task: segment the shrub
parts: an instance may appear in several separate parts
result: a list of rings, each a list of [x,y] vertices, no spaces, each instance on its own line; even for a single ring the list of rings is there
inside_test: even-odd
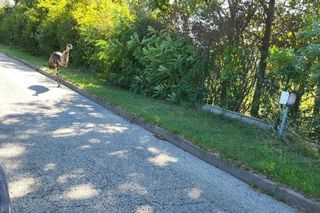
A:
[[[147,14],[141,10],[134,15],[127,4],[116,1],[106,0],[100,2],[85,0],[40,0],[31,4],[20,3],[12,9],[2,10],[0,17],[0,37],[5,38],[4,42],[26,49],[32,52],[47,55],[54,51],[63,49],[67,43],[71,43],[75,46],[72,56],[78,66],[90,67],[96,70],[100,76],[115,84],[138,93],[169,100],[177,103],[185,101],[194,103],[202,99],[204,92],[204,80],[205,72],[203,64],[197,50],[192,43],[181,35],[165,30],[157,20],[153,19],[151,14]]]
[[[39,49],[37,39],[37,27],[40,23],[40,19],[39,14],[34,8],[30,8],[22,4],[20,4],[13,8],[7,8],[3,9],[2,16],[0,20],[0,37],[3,42],[10,45],[24,49],[34,54],[38,53]]]
[[[68,15],[67,2],[64,0],[58,0],[54,3],[50,0],[40,0],[36,6],[38,11],[43,11],[44,15],[43,20],[38,28],[38,40],[41,53],[45,55],[49,55],[52,51],[56,51],[60,49],[64,48],[67,43],[71,43],[71,39],[67,37],[68,33],[74,26],[68,23],[74,23],[73,18]]]
[[[195,47],[181,36],[165,30],[156,30],[149,26],[147,35],[142,38],[134,31],[127,42],[116,39],[108,41],[101,41],[97,44],[100,50],[96,57],[104,64],[100,66],[105,68],[105,78],[123,87],[128,88],[133,91],[154,97],[164,98],[173,102],[178,102],[185,101],[193,103],[202,100],[205,91],[204,86],[204,81],[205,71],[202,65],[202,62]]]

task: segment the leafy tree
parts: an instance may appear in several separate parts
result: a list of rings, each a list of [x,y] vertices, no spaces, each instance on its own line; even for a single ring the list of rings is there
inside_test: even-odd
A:
[[[320,84],[319,75],[319,2],[310,0],[279,1],[247,0],[99,0],[21,0],[11,7],[0,8],[0,38],[1,42],[41,55],[47,56],[53,51],[63,49],[68,42],[75,46],[72,56],[72,62],[78,66],[88,67],[98,73],[98,76],[127,89],[144,94],[177,102],[188,102],[193,103],[202,101],[246,114],[276,119],[279,109],[278,100],[281,89],[293,91],[297,94],[297,102],[292,108],[290,118],[294,119],[300,132],[319,140]]]
[[[260,57],[258,69],[256,75],[256,82],[252,103],[251,111],[251,115],[255,116],[259,116],[258,115],[260,104],[260,99],[264,82],[267,63],[266,62],[267,56],[268,58],[268,54],[270,43],[270,39],[272,31],[271,26],[272,28],[273,19],[275,8],[275,0],[270,0],[268,4],[268,8],[266,10],[265,29],[264,34],[260,51]]]

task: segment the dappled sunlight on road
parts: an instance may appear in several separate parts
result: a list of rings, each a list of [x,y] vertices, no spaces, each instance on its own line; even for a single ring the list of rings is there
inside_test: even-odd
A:
[[[26,134],[31,134],[29,135],[34,134],[39,134],[40,133],[39,130],[35,129],[29,129],[24,132]]]
[[[93,130],[94,130],[100,133],[112,134],[117,133],[122,133],[129,128],[126,127],[108,124],[96,124],[90,123],[82,124],[78,122],[76,122],[71,125],[72,126],[56,129],[56,130],[52,132],[54,138],[70,136],[77,136],[85,134]]]
[[[148,147],[147,150],[152,153],[155,154],[159,154],[160,152],[157,148],[153,147]]]
[[[35,178],[28,177],[24,177],[14,181],[12,181],[8,183],[9,187],[10,197],[12,199],[21,197],[25,196],[29,193],[33,192],[33,190],[35,190],[36,183]]]
[[[86,133],[89,130],[84,130],[79,128],[79,127],[74,126],[72,127],[64,128],[60,128],[52,132],[52,136],[53,138],[64,137],[69,136],[67,137],[81,135]]]
[[[153,207],[149,205],[144,205],[137,207],[134,211],[134,213],[153,213],[154,211]]]
[[[132,193],[142,195],[146,195],[148,193],[147,189],[143,186],[137,183],[131,182],[125,182],[127,183],[123,183],[118,186],[118,188],[120,191],[120,193],[128,194]]]
[[[92,105],[80,103],[77,103],[73,105],[76,107],[85,108],[90,111],[94,111],[93,107],[92,106]]]
[[[101,140],[96,138],[91,138],[93,139],[89,139],[88,142],[93,144],[97,144],[101,143]]]
[[[119,151],[112,152],[108,155],[113,156],[115,156],[119,158],[123,158],[127,156],[125,155],[129,152],[126,150],[121,150]]]
[[[0,158],[14,158],[19,156],[25,153],[26,149],[25,147],[19,144],[4,144],[0,146]]]
[[[160,166],[161,167],[169,165],[169,164],[178,162],[178,159],[165,152],[161,152],[161,151],[154,147],[148,147],[147,150],[151,153],[156,155],[156,156],[149,158],[148,161],[152,163],[156,166]]]
[[[99,194],[97,190],[98,189],[95,189],[93,185],[89,184],[81,184],[79,185],[72,186],[66,193],[65,191],[64,195],[65,197],[70,199],[75,200],[85,199],[92,198],[98,195]]]
[[[189,197],[193,199],[197,199],[201,196],[202,192],[203,191],[198,188],[194,188],[196,187],[192,188],[189,190],[188,189],[188,193],[187,193]]]
[[[96,118],[103,118],[103,115],[99,113],[94,113],[92,112],[87,114],[90,116]]]
[[[56,164],[54,163],[49,163],[45,165],[43,169],[43,171],[48,171],[56,169]]]
[[[128,130],[128,128],[123,126],[104,124],[100,124],[99,126],[101,130],[98,130],[99,132],[104,133],[110,133],[108,134],[117,133],[122,133],[126,130]]]
[[[63,183],[71,182],[75,179],[85,178],[84,177],[86,176],[86,172],[82,169],[76,169],[72,171],[67,174],[63,174],[58,177],[57,180],[58,182]]]
[[[166,154],[160,154],[156,156],[148,159],[149,161],[150,162],[157,166],[164,167],[162,166],[166,166],[171,163],[175,163],[179,160],[177,158],[170,156]]]
[[[92,147],[89,145],[82,145],[81,144],[80,149],[84,150],[82,149],[88,149]]]
[[[3,124],[8,125],[13,125],[19,122],[19,119],[15,118],[9,118],[7,119],[3,121],[2,120]]]
[[[5,165],[6,171],[9,173],[13,173],[20,168],[22,168],[24,164],[25,163],[21,160],[13,159],[15,160],[9,161],[12,159],[8,158],[10,159],[5,159],[0,157],[2,166],[3,166],[4,163]]]

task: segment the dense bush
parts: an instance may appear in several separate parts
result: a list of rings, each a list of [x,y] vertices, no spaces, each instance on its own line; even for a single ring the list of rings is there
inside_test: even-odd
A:
[[[3,42],[14,46],[21,47],[33,53],[37,52],[37,48],[38,44],[36,38],[36,26],[40,23],[35,10],[27,7],[23,5],[18,5],[17,7],[11,8],[7,8],[3,9],[2,14],[0,25],[0,37]]]
[[[100,2],[84,0],[79,1],[55,0],[40,0],[28,5],[21,3],[12,8],[4,9],[0,16],[0,36],[3,42],[25,49],[35,54],[48,55],[54,51],[63,49],[67,43],[72,43],[75,47],[72,54],[72,60],[79,66],[89,67],[97,71],[101,77],[115,84],[135,92],[169,100],[173,102],[193,102],[202,101],[204,94],[204,83],[205,75],[201,60],[198,56],[197,50],[192,43],[179,34],[162,29],[162,25],[149,14],[145,13],[141,10],[131,9],[127,4],[110,0],[105,0]]]
[[[192,102],[196,102],[202,99],[204,94],[204,86],[203,86],[205,71],[201,65],[202,61],[198,56],[197,51],[190,41],[188,42],[180,36],[164,30],[156,30],[149,26],[148,32],[145,36],[141,37],[135,32],[129,37],[128,41],[118,40],[100,41],[97,45],[100,50],[97,55],[98,59],[102,62],[100,70],[104,70],[104,76],[109,80],[121,86],[129,89],[135,92],[156,97],[165,98],[170,101],[177,102],[185,101]]]
[[[12,8],[4,8],[2,14],[0,24],[0,35],[4,43],[24,49],[33,53],[34,54],[48,54],[54,50],[57,50],[64,46],[67,40],[71,41],[65,35],[67,31],[73,28],[65,25],[71,22],[65,12],[63,1],[57,1],[57,4],[52,4],[51,0],[41,0],[31,8],[23,4],[19,4]]]

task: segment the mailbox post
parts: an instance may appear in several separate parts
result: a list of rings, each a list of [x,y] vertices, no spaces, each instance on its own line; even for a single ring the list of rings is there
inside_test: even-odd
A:
[[[284,91],[282,91],[281,96],[279,102],[281,105],[285,105],[286,107],[283,114],[282,119],[282,120],[279,131],[279,134],[282,138],[285,130],[285,127],[287,120],[289,109],[295,102],[296,100],[296,95],[295,93],[291,93]]]

